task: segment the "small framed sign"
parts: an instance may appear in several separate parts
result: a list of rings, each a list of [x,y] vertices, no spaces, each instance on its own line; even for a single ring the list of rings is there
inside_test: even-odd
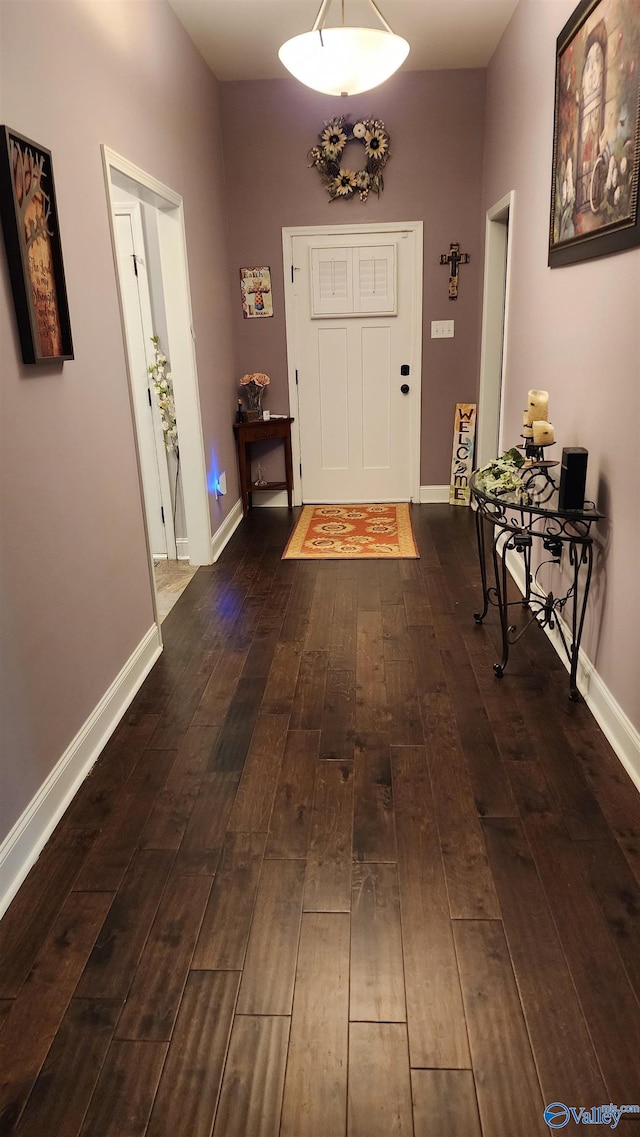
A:
[[[454,422],[453,449],[449,498],[449,504],[466,506],[470,505],[470,478],[473,468],[473,464],[475,441],[476,404],[456,404]]]
[[[244,318],[260,318],[273,316],[273,309],[270,268],[266,267],[240,268],[240,276],[243,314]]]

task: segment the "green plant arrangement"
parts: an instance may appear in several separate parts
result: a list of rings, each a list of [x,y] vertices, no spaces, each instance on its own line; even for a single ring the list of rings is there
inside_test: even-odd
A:
[[[478,470],[477,481],[478,488],[492,494],[498,495],[522,488],[521,475],[522,468],[525,464],[525,459],[517,448],[513,447],[498,458],[494,459]]]
[[[354,124],[349,123],[349,115],[335,117],[325,123],[317,144],[309,151],[310,166],[317,169],[328,192],[331,200],[348,199],[358,194],[361,201],[365,202],[372,191],[379,195],[383,188],[382,172],[390,155],[390,138],[382,121],[372,118],[360,119]],[[365,153],[365,165],[363,169],[353,170],[347,167],[344,161],[347,144],[356,141],[363,145]]]

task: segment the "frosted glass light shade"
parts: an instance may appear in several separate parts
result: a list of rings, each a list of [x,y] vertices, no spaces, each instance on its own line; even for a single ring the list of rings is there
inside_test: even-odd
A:
[[[278,54],[282,63],[296,79],[314,90],[331,95],[352,95],[375,88],[385,81],[398,69],[409,53],[409,45],[405,39],[392,33],[378,29],[344,26],[313,31],[299,35],[285,42],[280,48]]]

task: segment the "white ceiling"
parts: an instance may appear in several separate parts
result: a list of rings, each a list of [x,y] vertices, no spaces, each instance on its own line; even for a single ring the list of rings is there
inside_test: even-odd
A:
[[[279,45],[290,37],[311,30],[320,5],[320,0],[169,0],[171,6],[217,78],[221,81],[276,78],[288,75],[277,56]],[[402,70],[421,70],[482,67],[487,65],[519,0],[377,0],[378,7],[393,31],[405,37],[412,48]],[[345,0],[345,23],[357,26],[380,26],[367,0]],[[325,26],[339,25],[341,21],[341,0],[332,0]]]

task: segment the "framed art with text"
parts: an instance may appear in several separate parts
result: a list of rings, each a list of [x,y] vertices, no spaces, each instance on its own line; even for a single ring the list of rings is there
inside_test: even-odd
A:
[[[549,266],[555,267],[614,253],[640,245],[640,220],[638,214],[638,180],[640,161],[640,0],[582,0],[557,39],[553,162],[549,251]]]
[[[244,318],[261,318],[273,316],[273,309],[270,267],[259,267],[241,268],[240,273],[242,304]]]
[[[23,361],[29,364],[73,359],[73,350],[62,256],[51,155],[50,151],[3,125],[0,129],[0,212]]]

